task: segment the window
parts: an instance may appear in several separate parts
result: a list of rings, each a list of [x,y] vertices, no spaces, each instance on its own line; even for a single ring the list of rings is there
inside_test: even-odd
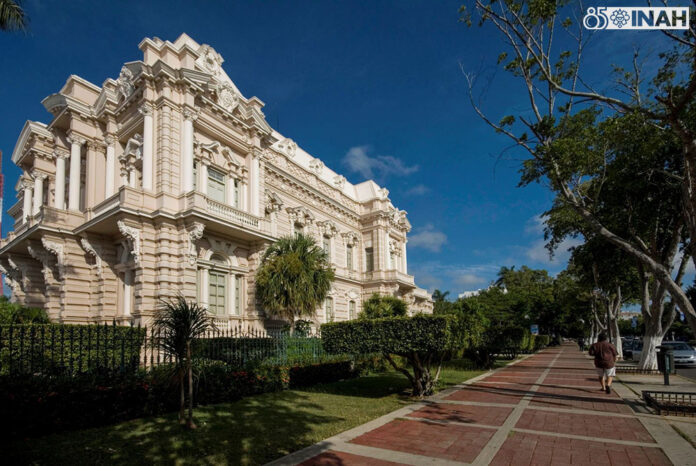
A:
[[[233,205],[235,208],[239,208],[240,202],[239,182],[236,178],[233,182],[234,196],[233,201]]]
[[[327,255],[328,257],[328,261],[330,264],[331,260],[331,240],[328,236],[323,236],[323,249]]]
[[[365,266],[366,268],[366,272],[370,272],[374,271],[374,257],[373,248],[371,247],[365,249],[365,254],[366,262]]]
[[[353,320],[357,317],[356,314],[356,305],[355,301],[350,301],[349,304],[349,319]]]
[[[242,298],[241,300],[242,284],[242,276],[236,274],[234,283],[235,289],[235,301],[234,305],[235,311],[235,315],[241,315],[241,306]]]
[[[225,273],[211,270],[209,273],[209,311],[214,314],[220,316],[225,315],[225,302],[227,274]]]
[[[219,202],[225,202],[225,177],[224,173],[214,169],[210,168],[208,169],[207,196],[210,198]]]
[[[329,297],[327,297],[325,301],[325,308],[326,322],[333,322],[335,317],[334,314],[333,302],[333,298]]]
[[[352,245],[347,245],[346,250],[346,268],[349,270],[353,270],[353,249]]]
[[[304,232],[304,226],[298,223],[294,223],[293,227],[294,231],[294,234],[303,234]]]

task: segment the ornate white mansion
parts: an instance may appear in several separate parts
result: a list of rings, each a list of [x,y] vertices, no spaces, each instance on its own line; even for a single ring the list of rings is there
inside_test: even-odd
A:
[[[50,124],[27,121],[20,135],[11,160],[24,171],[16,186],[18,201],[8,211],[14,218],[14,230],[0,244],[0,268],[16,302],[46,308],[53,320],[64,322],[147,322],[161,300],[180,293],[208,307],[220,326],[243,324],[262,327],[278,325],[266,315],[254,299],[254,277],[263,250],[278,237],[302,231],[313,236],[327,250],[337,274],[333,289],[317,315],[320,322],[354,318],[361,310],[361,302],[375,292],[403,297],[414,312],[432,312],[431,295],[416,286],[407,271],[406,242],[410,226],[405,212],[392,206],[387,190],[370,181],[353,185],[268,125],[262,112],[263,101],[243,96],[221,67],[223,58],[207,45],[200,45],[183,33],[174,43],[156,38],[141,41],[142,60],[124,64],[117,79],[106,79],[101,88],[73,74],[60,91],[41,102],[52,115]]]

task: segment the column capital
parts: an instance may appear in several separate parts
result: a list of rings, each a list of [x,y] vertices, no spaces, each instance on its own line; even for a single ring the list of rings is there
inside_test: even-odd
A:
[[[198,117],[200,113],[199,111],[193,108],[189,107],[185,107],[183,110],[183,115],[185,120],[195,121]]]
[[[154,106],[152,103],[148,102],[144,102],[138,109],[138,110],[142,115],[146,116],[150,116],[152,115],[154,110]]]
[[[107,134],[104,139],[105,144],[108,146],[114,145],[116,143],[117,139],[115,135],[111,134]]]
[[[36,169],[33,169],[31,172],[31,176],[36,180],[42,180],[48,177],[48,174],[45,173]]]
[[[29,190],[33,189],[33,180],[28,178],[23,178],[21,182],[21,185],[24,190],[30,189]]]
[[[66,138],[68,142],[72,144],[76,144],[81,146],[86,142],[86,138],[78,134],[72,133],[71,133]]]
[[[70,155],[69,151],[65,150],[61,148],[55,148],[53,152],[53,154],[54,158],[59,159],[59,158],[63,159],[67,159]]]
[[[87,146],[90,151],[94,151],[105,152],[106,147],[103,143],[96,141],[88,141]]]

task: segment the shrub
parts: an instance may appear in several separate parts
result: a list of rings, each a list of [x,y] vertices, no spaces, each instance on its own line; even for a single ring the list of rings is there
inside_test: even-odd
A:
[[[49,317],[44,309],[27,307],[14,303],[9,302],[8,298],[4,296],[0,296],[0,325],[21,324],[46,324],[50,323]]]
[[[328,353],[339,354],[349,353],[356,354],[382,353],[392,366],[407,377],[411,383],[414,396],[422,396],[431,394],[437,381],[442,361],[453,351],[467,346],[472,340],[472,335],[467,334],[471,327],[471,323],[452,315],[435,316],[425,315],[419,315],[412,317],[397,317],[330,323],[322,325],[324,348]],[[413,375],[407,369],[396,364],[394,354],[406,358],[412,369]],[[434,364],[437,368],[437,372],[434,376],[430,371]]]
[[[26,324],[19,325],[0,326],[0,374],[74,374],[87,372],[122,371],[133,371],[138,368],[140,353],[146,330],[142,328],[109,325]]]
[[[393,296],[375,294],[363,303],[363,311],[360,315],[360,319],[372,319],[392,317],[402,317],[407,315],[407,304],[402,300]]]

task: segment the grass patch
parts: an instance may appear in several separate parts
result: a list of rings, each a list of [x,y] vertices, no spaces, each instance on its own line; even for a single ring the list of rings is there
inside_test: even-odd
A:
[[[4,461],[8,464],[158,464],[262,464],[374,419],[412,402],[405,394],[410,385],[402,375],[390,372],[383,374],[375,374],[340,382],[319,385],[306,389],[264,394],[233,402],[199,407],[195,411],[195,420],[199,427],[196,431],[185,431],[176,423],[176,413],[155,417],[134,420],[115,425],[16,441],[2,447]],[[469,369],[468,361],[451,361],[444,366],[438,388],[442,389],[483,373]]]

